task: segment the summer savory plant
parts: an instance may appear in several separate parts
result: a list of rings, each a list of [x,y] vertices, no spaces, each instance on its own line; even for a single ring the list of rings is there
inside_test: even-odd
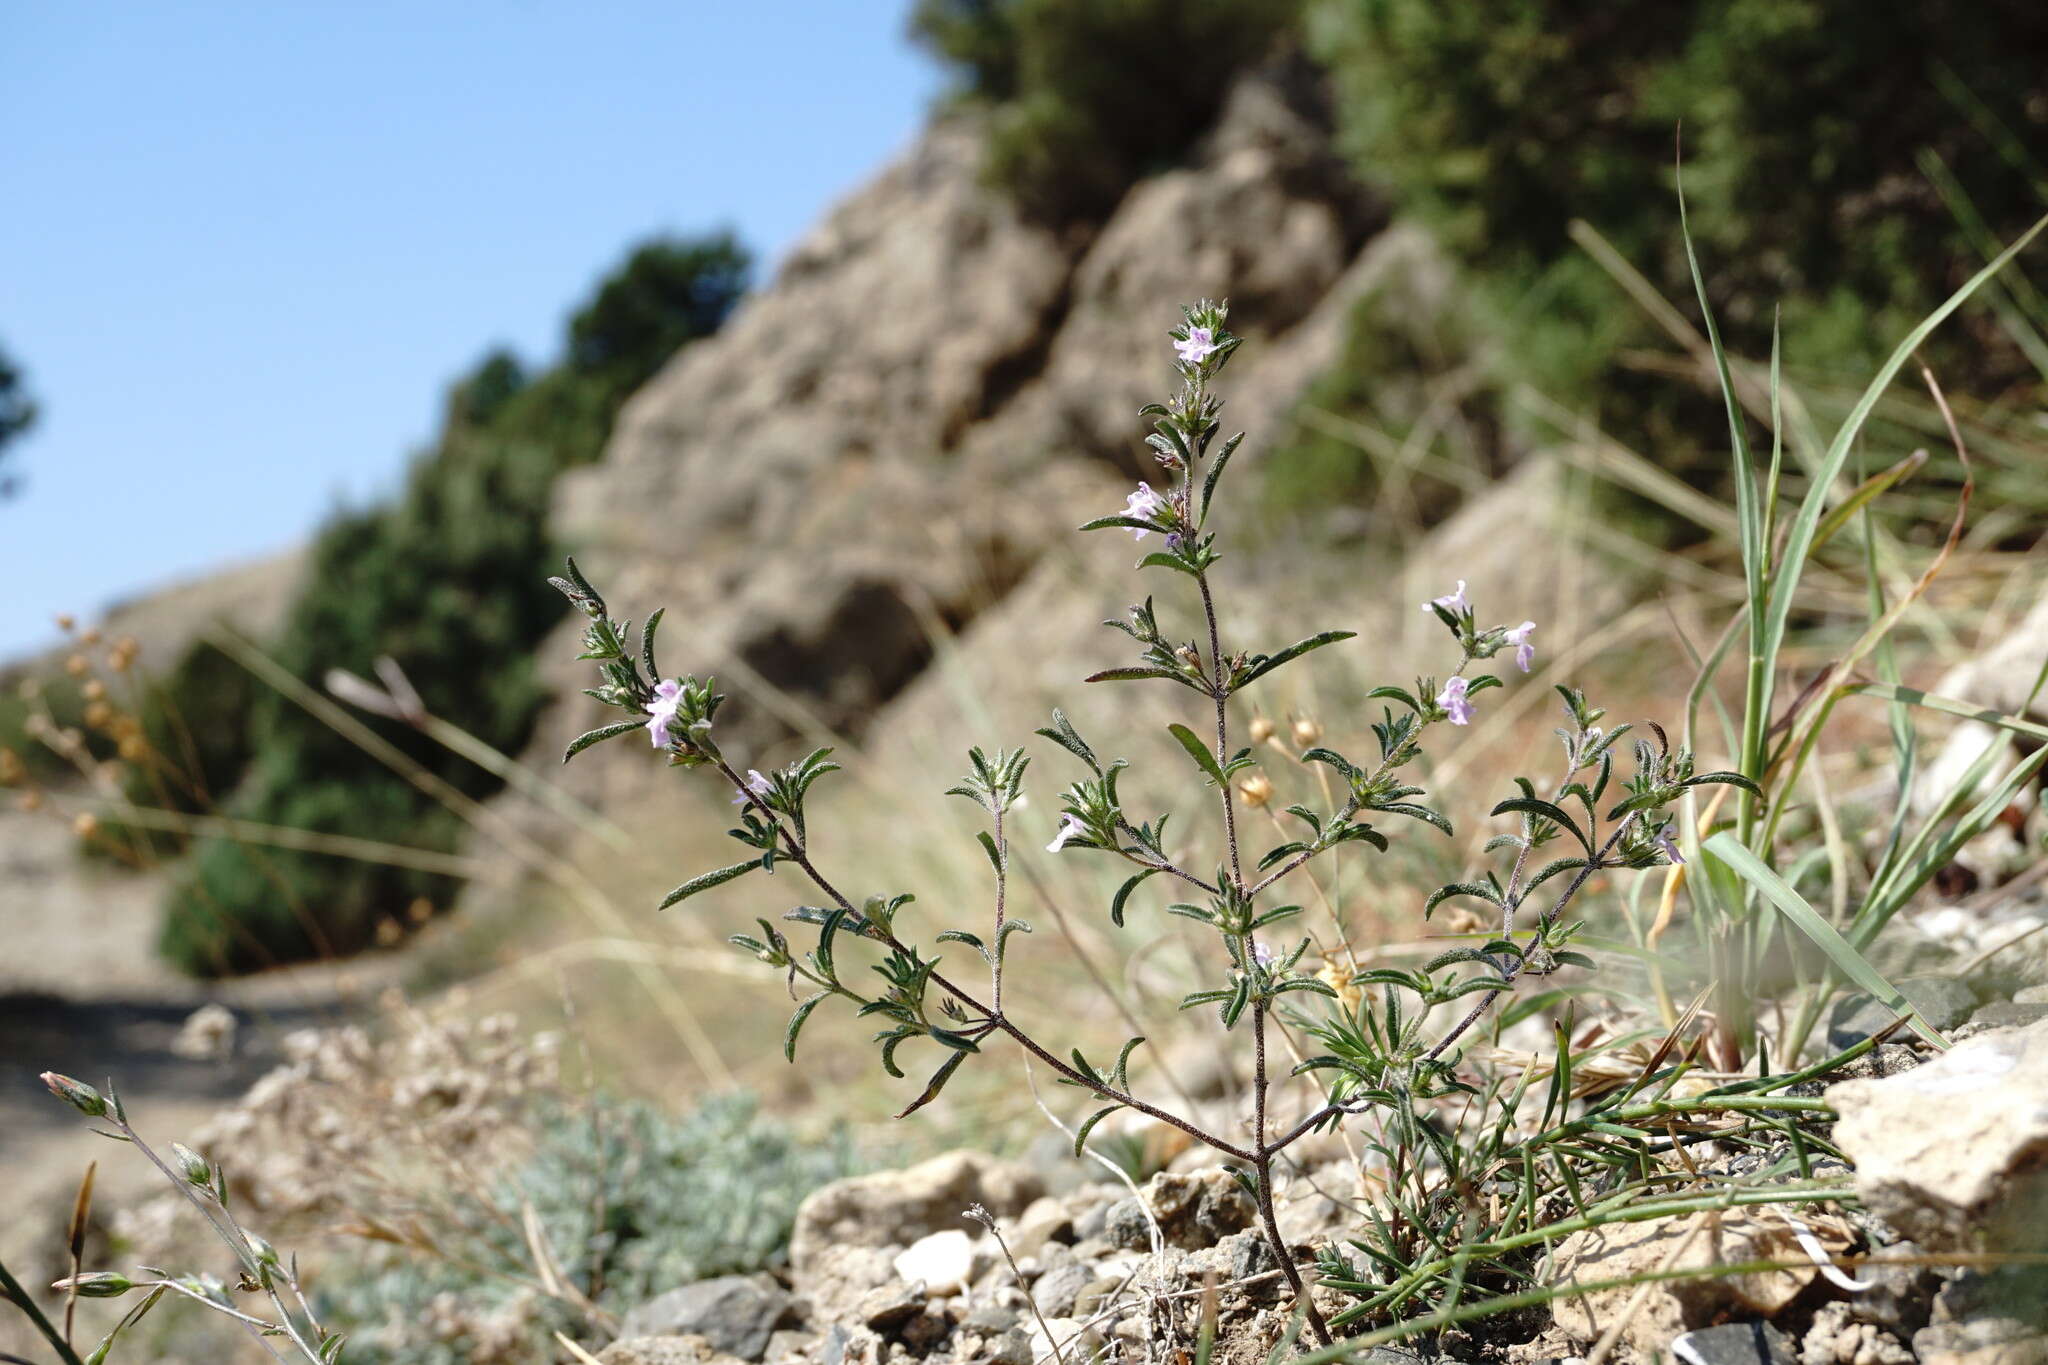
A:
[[[1221,1029],[1252,1055],[1250,1131],[1216,1131],[1143,1097],[1128,1075],[1136,1037],[1107,1066],[1031,1035],[1005,1009],[1006,946],[1029,925],[1009,914],[1014,824],[1029,761],[1021,750],[969,751],[969,774],[948,792],[976,803],[988,820],[978,837],[994,870],[992,914],[981,926],[945,925],[923,945],[903,914],[910,894],[853,898],[819,865],[806,815],[812,787],[838,768],[824,748],[767,773],[746,767],[721,747],[716,716],[724,699],[709,676],[664,676],[656,660],[657,610],[636,635],[572,562],[554,583],[587,618],[582,658],[595,661],[601,680],[587,693],[627,717],[579,736],[564,756],[637,732],[672,766],[705,771],[731,791],[744,858],[686,880],[665,897],[664,908],[758,870],[793,864],[823,897],[731,941],[804,989],[784,1041],[792,1062],[800,1032],[818,1008],[836,1000],[876,1023],[881,1065],[894,1078],[919,1050],[929,1078],[899,1118],[933,1101],[961,1066],[1006,1038],[1100,1105],[1077,1127],[1076,1152],[1103,1117],[1126,1108],[1176,1128],[1224,1156],[1257,1203],[1265,1237],[1318,1341],[1332,1338],[1278,1232],[1272,1191],[1276,1158],[1298,1140],[1380,1106],[1406,1116],[1429,1100],[1470,1089],[1457,1078],[1458,1044],[1520,979],[1592,961],[1568,946],[1581,925],[1566,913],[1595,873],[1658,867],[1678,858],[1670,809],[1688,788],[1711,783],[1752,784],[1734,772],[1694,773],[1693,757],[1655,726],[1622,751],[1628,724],[1602,728],[1603,712],[1563,686],[1562,760],[1547,789],[1521,776],[1491,813],[1519,823],[1486,845],[1505,867],[1436,890],[1422,913],[1453,897],[1486,903],[1498,932],[1478,947],[1456,947],[1416,970],[1310,971],[1303,962],[1311,941],[1291,924],[1303,907],[1281,901],[1289,876],[1325,855],[1385,853],[1398,833],[1452,834],[1451,823],[1408,777],[1427,743],[1471,721],[1484,693],[1505,683],[1480,667],[1505,654],[1525,674],[1534,662],[1536,622],[1484,626],[1464,584],[1422,605],[1449,633],[1446,675],[1375,687],[1377,755],[1364,761],[1318,745],[1301,756],[1333,771],[1329,806],[1290,805],[1291,837],[1262,849],[1238,826],[1231,788],[1255,761],[1233,738],[1233,704],[1277,670],[1355,633],[1330,629],[1269,652],[1220,638],[1215,600],[1221,479],[1244,434],[1217,443],[1222,403],[1211,388],[1240,346],[1222,305],[1201,301],[1171,334],[1178,388],[1167,402],[1144,407],[1161,486],[1140,482],[1123,508],[1080,529],[1129,531],[1145,550],[1137,569],[1158,574],[1192,605],[1193,639],[1170,633],[1150,595],[1111,625],[1129,637],[1136,657],[1087,679],[1185,689],[1204,699],[1214,727],[1167,726],[1212,799],[1220,827],[1210,862],[1196,863],[1166,838],[1166,818],[1128,809],[1118,786],[1127,761],[1103,758],[1058,709],[1039,733],[1079,764],[1047,855],[1116,859],[1131,871],[1106,908],[1119,929],[1138,886],[1161,876],[1182,896],[1168,909],[1214,931],[1213,984],[1187,995],[1182,1007],[1212,1006]],[[1268,1059],[1268,1033],[1282,1001],[1326,1051],[1281,1076]],[[1284,1132],[1268,1122],[1272,1088],[1298,1076],[1321,1085],[1320,1100]],[[1463,1001],[1449,1027],[1430,1027],[1436,1009]],[[1616,776],[1617,750],[1632,755],[1633,776]],[[1427,1141],[1428,1124],[1405,1123],[1395,1129]]]

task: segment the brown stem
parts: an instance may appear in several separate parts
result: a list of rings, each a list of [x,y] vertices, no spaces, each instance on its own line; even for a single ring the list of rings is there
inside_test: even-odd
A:
[[[1000,1030],[1058,1074],[1094,1094],[1147,1115],[1232,1158],[1249,1163],[1256,1161],[1254,1153],[1204,1130],[1182,1118],[1099,1081],[1089,1079],[1071,1065],[1057,1058],[1001,1013],[983,1004],[972,994],[934,970],[929,980],[983,1017],[983,1027]],[[785,856],[799,866],[820,890],[851,915],[859,914],[853,903],[815,868],[805,848],[722,758],[713,760],[727,780],[778,833],[786,846]],[[911,950],[891,933],[883,932],[882,941],[895,950],[906,954]]]
[[[1266,1106],[1268,1083],[1265,1028],[1266,1020],[1265,1001],[1253,1003],[1253,1026],[1255,1046],[1254,1133],[1256,1152],[1255,1162],[1258,1203],[1265,1235],[1272,1251],[1298,1302],[1304,1308],[1319,1347],[1332,1345],[1330,1331],[1293,1261],[1292,1255],[1279,1230],[1272,1194],[1272,1171],[1273,1151],[1266,1144]]]

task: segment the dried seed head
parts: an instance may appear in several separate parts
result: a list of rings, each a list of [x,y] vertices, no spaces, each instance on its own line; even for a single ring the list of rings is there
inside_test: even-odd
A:
[[[90,812],[81,812],[74,817],[73,828],[75,835],[81,839],[90,839],[99,832],[100,823],[96,815]]]
[[[1256,808],[1265,806],[1271,799],[1274,793],[1273,783],[1264,775],[1259,773],[1253,773],[1239,784],[1240,799],[1246,806]]]
[[[25,766],[16,751],[10,748],[0,748],[0,786],[10,786],[19,783],[26,775]]]
[[[1253,717],[1248,730],[1253,744],[1262,744],[1270,741],[1275,733],[1275,724],[1268,718],[1261,715]]]
[[[83,719],[86,725],[95,729],[104,728],[113,717],[113,710],[104,700],[92,700],[83,710]]]
[[[81,694],[87,701],[97,701],[103,699],[106,693],[106,689],[104,683],[95,678],[84,683],[81,688]]]
[[[98,644],[102,637],[101,631],[95,627],[90,627],[80,633],[79,638],[81,644],[89,646]]]
[[[1296,747],[1304,749],[1311,747],[1323,737],[1324,731],[1318,722],[1311,717],[1301,715],[1292,722],[1291,731]]]
[[[64,668],[68,674],[74,677],[84,677],[90,670],[90,664],[87,658],[82,654],[73,653],[65,661]]]

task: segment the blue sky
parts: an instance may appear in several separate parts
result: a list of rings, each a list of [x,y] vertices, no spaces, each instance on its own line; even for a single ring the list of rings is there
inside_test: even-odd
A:
[[[50,640],[54,612],[91,613],[114,597],[297,542],[335,505],[392,488],[409,454],[430,438],[444,384],[494,343],[536,360],[551,357],[564,316],[629,243],[652,233],[732,225],[769,266],[822,211],[911,139],[941,78],[902,38],[906,5],[889,0],[559,5],[551,3],[180,4],[5,4],[0,21],[0,341],[27,371],[44,419],[7,460],[26,486],[0,513],[0,659]]]

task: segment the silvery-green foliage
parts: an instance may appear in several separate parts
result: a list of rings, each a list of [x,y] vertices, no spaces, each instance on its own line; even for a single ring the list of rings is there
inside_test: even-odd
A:
[[[852,1152],[843,1142],[803,1140],[786,1124],[761,1116],[750,1097],[719,1095],[679,1118],[644,1103],[613,1101],[551,1108],[535,1129],[533,1156],[491,1192],[504,1223],[494,1231],[502,1264],[469,1268],[392,1249],[354,1253],[330,1263],[317,1282],[322,1316],[350,1331],[346,1360],[353,1365],[468,1365],[549,1358],[554,1331],[591,1341],[593,1326],[566,1301],[534,1295],[510,1273],[531,1265],[520,1227],[530,1206],[563,1275],[601,1309],[617,1317],[668,1289],[697,1280],[776,1267],[785,1260],[796,1208],[812,1190],[855,1169]]]

